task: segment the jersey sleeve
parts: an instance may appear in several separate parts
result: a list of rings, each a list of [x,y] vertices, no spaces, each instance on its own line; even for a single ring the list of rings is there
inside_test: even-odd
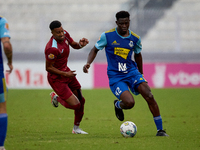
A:
[[[5,18],[1,18],[0,21],[0,38],[7,37],[11,38],[10,37],[9,27],[6,19]]]
[[[134,53],[139,54],[140,53],[142,49],[141,38],[139,38],[139,39],[134,47]]]
[[[45,56],[46,60],[52,62],[56,60],[59,54],[58,50],[56,48],[52,47],[48,49],[45,51]]]
[[[106,32],[102,33],[99,39],[95,45],[95,46],[98,50],[102,50],[107,44],[107,41],[105,33]]]
[[[64,33],[66,38],[69,43],[72,43],[74,40],[73,39],[68,32],[64,30]]]

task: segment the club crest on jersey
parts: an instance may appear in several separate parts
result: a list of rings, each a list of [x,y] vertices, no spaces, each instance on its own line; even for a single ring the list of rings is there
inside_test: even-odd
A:
[[[5,25],[5,27],[8,31],[9,30],[9,26],[7,22]]]
[[[68,41],[66,39],[65,43],[68,45]]]
[[[50,59],[54,59],[55,58],[54,54],[49,54],[48,57]]]
[[[133,41],[130,41],[129,46],[132,47],[133,47]]]

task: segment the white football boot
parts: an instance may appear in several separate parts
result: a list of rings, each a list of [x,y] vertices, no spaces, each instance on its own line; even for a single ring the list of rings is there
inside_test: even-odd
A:
[[[88,134],[88,133],[79,128],[75,129],[73,129],[72,132],[72,134]]]
[[[55,92],[51,92],[50,94],[51,98],[51,102],[54,107],[58,107],[58,105],[57,96]]]

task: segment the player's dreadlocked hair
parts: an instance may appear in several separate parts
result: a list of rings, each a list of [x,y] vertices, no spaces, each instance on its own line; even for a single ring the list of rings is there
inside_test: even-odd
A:
[[[125,11],[120,11],[116,13],[116,19],[118,20],[120,18],[129,18],[130,15],[129,12]]]
[[[62,26],[60,25],[62,25],[60,21],[56,20],[54,21],[52,21],[49,26],[49,27],[52,31],[54,28],[58,28]]]

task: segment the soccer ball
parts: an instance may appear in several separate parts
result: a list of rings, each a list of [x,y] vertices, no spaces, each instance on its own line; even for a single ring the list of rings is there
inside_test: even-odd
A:
[[[137,127],[134,123],[130,121],[125,121],[127,122],[122,123],[120,127],[120,131],[123,137],[127,138],[130,137],[134,137],[136,135],[137,131]]]

